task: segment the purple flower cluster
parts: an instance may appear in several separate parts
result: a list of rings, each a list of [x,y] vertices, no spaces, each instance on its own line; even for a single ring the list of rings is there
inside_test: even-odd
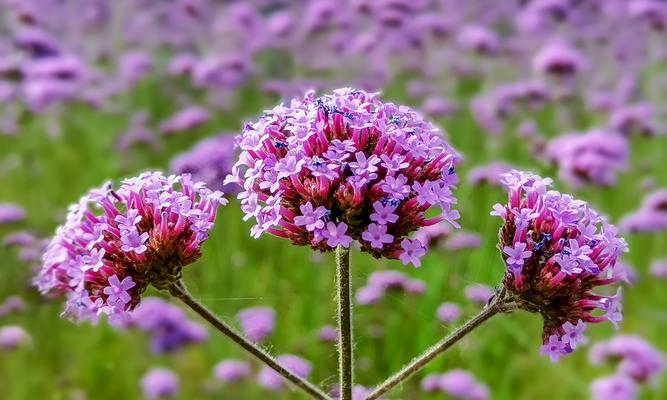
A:
[[[189,320],[184,312],[178,307],[156,297],[147,297],[133,310],[129,314],[127,318],[120,322],[120,326],[126,328],[134,328],[149,333],[151,337],[151,350],[157,354],[168,353],[178,351],[186,345],[200,343],[208,339],[208,334],[205,328],[199,323]]]
[[[619,222],[619,226],[622,231],[631,233],[646,232],[658,232],[667,230],[667,190],[663,189],[659,189],[647,195],[643,200],[638,210],[632,212],[623,217]]]
[[[286,354],[277,357],[276,360],[281,365],[298,376],[304,378],[308,378],[312,371],[312,366],[310,362],[300,357],[290,354]],[[258,377],[260,386],[272,391],[278,391],[282,389],[285,383],[284,378],[272,369],[268,367],[263,367],[260,372]]]
[[[249,363],[245,361],[239,360],[228,359],[220,362],[214,367],[214,375],[217,380],[226,383],[232,383],[240,381],[249,377],[251,373],[251,368]]]
[[[172,371],[165,368],[153,368],[144,375],[141,380],[141,387],[145,396],[150,400],[154,400],[170,398],[177,396],[180,391],[180,378]]]
[[[614,361],[618,363],[617,373],[629,377],[635,381],[641,383],[651,382],[665,370],[666,359],[663,353],[640,336],[632,335],[618,335],[606,341],[596,343],[591,349],[590,354],[591,361],[598,366],[606,361]]]
[[[451,303],[447,302],[441,304],[436,311],[436,315],[439,320],[444,323],[450,323],[455,321],[460,318],[461,314],[461,308],[455,303]]]
[[[463,231],[459,231],[450,236],[445,242],[444,246],[446,250],[455,251],[465,249],[474,249],[480,247],[481,243],[481,239],[480,235],[475,233]]]
[[[227,203],[220,192],[212,192],[200,183],[193,183],[189,176],[166,176],[156,172],[148,172],[126,180],[115,190],[109,183],[92,190],[77,203],[71,206],[65,224],[59,227],[45,254],[42,268],[35,280],[36,285],[43,294],[66,294],[68,299],[64,315],[76,319],[96,320],[101,313],[120,318],[127,316],[126,312],[138,305],[143,292],[150,283],[163,290],[180,277],[182,268],[200,258],[200,248],[212,228],[219,204]]]
[[[512,166],[504,162],[497,161],[471,169],[468,175],[468,183],[474,186],[485,184],[501,187],[502,175],[509,172],[514,169]]]
[[[429,393],[441,392],[454,399],[467,400],[486,400],[490,398],[489,390],[487,386],[479,381],[470,373],[464,370],[456,369],[442,374],[431,374],[427,376],[422,380],[421,385],[422,390]]]
[[[638,397],[639,388],[636,382],[630,378],[621,374],[595,379],[591,385],[591,394],[593,400],[636,400]]]
[[[362,250],[375,256],[396,259],[419,266],[421,257],[427,252],[421,242],[411,239],[407,236],[422,227],[446,220],[455,225],[459,216],[453,205],[457,202],[451,191],[458,180],[454,169],[460,157],[442,138],[439,130],[407,107],[381,102],[376,95],[353,89],[340,89],[329,95],[317,97],[311,91],[301,100],[294,99],[287,106],[281,105],[267,112],[258,122],[246,126],[238,144],[243,151],[230,180],[241,184],[244,190],[238,195],[247,219],[255,219],[256,223],[251,232],[254,238],[266,232],[288,239],[298,245],[309,245],[318,250],[327,251],[339,246],[349,247],[353,240],[359,241]],[[441,214],[430,219],[425,214],[433,205],[442,208]]]
[[[499,233],[499,246],[507,269],[503,283],[511,299],[522,309],[542,314],[544,321],[544,327],[542,353],[555,361],[560,357],[569,353],[585,342],[584,332],[588,323],[608,321],[617,326],[622,319],[621,295],[620,290],[613,296],[592,293],[593,288],[617,283],[622,278],[613,273],[617,258],[628,249],[625,240],[617,236],[617,230],[584,202],[549,188],[552,181],[527,172],[512,171],[504,176],[503,184],[509,193],[507,205],[496,204],[491,214],[502,218],[504,223]]]
[[[492,287],[482,284],[472,284],[465,287],[464,292],[466,298],[472,302],[481,305],[486,305],[493,296],[495,291]]]
[[[388,291],[396,291],[414,294],[422,294],[426,289],[425,283],[418,279],[411,279],[403,273],[395,270],[388,270],[384,271],[375,271],[370,275],[366,284],[357,291],[356,296],[357,304],[364,305],[376,304],[385,296]]]
[[[274,332],[276,316],[274,310],[269,307],[254,307],[241,310],[237,315],[237,319],[245,336],[254,342],[261,342]]]
[[[172,135],[194,129],[208,122],[210,118],[207,110],[197,106],[190,106],[175,113],[160,125],[160,130],[163,135]]]
[[[661,132],[656,120],[656,113],[652,104],[648,103],[638,103],[615,109],[609,118],[609,124],[610,128],[627,136],[634,135],[653,136]]]
[[[25,346],[31,342],[31,337],[22,327],[14,325],[7,325],[9,326],[0,327],[0,350],[14,350],[19,348]]]
[[[6,298],[4,302],[0,306],[0,317],[6,316],[11,314],[24,312],[27,308],[27,305],[21,297],[16,295],[13,295]]]
[[[663,259],[657,260],[651,264],[649,272],[652,277],[656,278],[663,279],[667,278],[667,258]]]
[[[49,243],[49,239],[38,237],[27,231],[18,231],[8,235],[3,240],[3,245],[9,247],[14,247],[18,248],[18,253],[19,259],[23,262],[31,265],[40,263],[45,250]]]
[[[439,246],[451,236],[452,232],[450,225],[444,222],[439,223],[435,224],[424,227],[417,231],[414,236],[414,240],[417,240],[422,243],[428,248],[433,248]]]
[[[621,135],[612,131],[595,130],[582,134],[571,134],[559,136],[548,143],[545,156],[559,168],[559,178],[574,187],[579,187],[587,183],[608,186],[615,185],[617,173],[627,170],[629,157],[629,145],[627,140]]]
[[[171,160],[170,169],[174,174],[191,174],[193,180],[205,182],[210,189],[223,191],[225,193],[234,192],[238,186],[224,183],[225,177],[231,172],[236,156],[234,149],[235,145],[233,136],[229,134],[221,134],[214,137],[205,139],[197,143],[193,148],[188,151],[178,155]]]
[[[7,224],[19,222],[23,221],[26,217],[26,213],[24,208],[19,205],[10,203],[0,203],[0,224]]]

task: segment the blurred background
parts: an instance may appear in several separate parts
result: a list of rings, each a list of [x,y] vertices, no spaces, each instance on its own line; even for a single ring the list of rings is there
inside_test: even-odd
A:
[[[92,187],[149,169],[191,174],[219,189],[235,158],[233,136],[264,110],[313,88],[322,93],[341,86],[382,92],[383,100],[408,105],[428,116],[463,155],[458,192],[462,230],[443,228],[429,236],[430,250],[420,269],[352,252],[358,384],[371,387],[480,309],[505,271],[496,244],[499,220],[488,215],[494,203],[505,199],[497,175],[516,166],[555,178],[557,189],[576,194],[607,215],[627,236],[631,250],[625,258],[624,319],[619,332],[606,324],[589,328],[590,346],[554,364],[540,355],[541,317],[522,313],[497,317],[390,395],[392,399],[601,399],[667,399],[662,370],[667,322],[667,139],[664,135],[667,109],[667,2],[656,0],[349,0],[0,0],[0,386],[0,399],[139,399],[166,396],[184,399],[301,399],[303,395],[292,391],[174,301],[153,290],[127,327],[77,325],[61,318],[62,302],[41,298],[30,282],[49,237],[63,220],[68,205]],[[283,361],[298,364],[316,382],[329,389],[336,381],[332,254],[317,254],[274,237],[251,238],[232,188],[225,188],[231,201],[221,212],[201,260],[185,269],[185,279],[194,296],[278,355],[292,354]],[[448,383],[430,385],[434,377]]]

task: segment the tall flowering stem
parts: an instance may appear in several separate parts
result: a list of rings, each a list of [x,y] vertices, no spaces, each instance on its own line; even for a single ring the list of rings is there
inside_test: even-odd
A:
[[[226,203],[221,192],[208,190],[202,182],[193,182],[189,174],[165,176],[158,172],[146,172],[136,177],[124,180],[116,189],[110,182],[92,190],[71,206],[65,223],[58,228],[45,253],[43,265],[34,282],[41,292],[50,296],[66,296],[68,300],[63,315],[71,319],[96,322],[105,314],[113,324],[127,322],[149,285],[161,290],[167,290],[204,318],[217,329],[255,357],[316,399],[330,399],[327,395],[315,386],[282,366],[263,350],[219,319],[189,294],[181,280],[182,269],[200,258],[202,244],[207,240],[217,214],[218,207]]]
[[[353,387],[353,356],[352,341],[353,337],[352,330],[351,290],[350,277],[350,249],[339,245],[336,249],[336,282],[337,292],[339,337],[338,344],[339,366],[339,375],[341,395],[341,400],[351,400]]]
[[[616,263],[618,257],[629,249],[625,240],[617,235],[617,230],[585,202],[551,189],[551,180],[529,173],[514,170],[503,175],[502,183],[508,193],[508,203],[495,205],[491,214],[504,219],[499,234],[499,247],[505,267],[505,274],[498,292],[482,312],[436,344],[366,396],[367,400],[376,399],[423,368],[428,363],[494,315],[518,309],[540,314],[544,320],[542,353],[554,362],[586,342],[584,333],[589,323],[611,322],[615,327],[622,319],[622,310],[620,288],[615,295],[597,293],[592,290],[618,283],[625,275]]]
[[[234,329],[216,316],[202,304],[195,299],[188,291],[182,281],[179,280],[168,287],[169,292],[202,317],[220,332],[226,336],[260,361],[271,368],[283,377],[310,395],[312,398],[326,400],[331,398],[328,395],[312,383],[301,377],[279,364],[277,360],[270,355],[264,350],[251,341],[240,334]]]
[[[400,370],[375,388],[364,398],[367,400],[378,399],[398,385],[418,372],[422,369],[431,361],[457,343],[471,332],[494,316],[500,313],[507,313],[512,312],[515,308],[514,303],[508,298],[504,289],[502,288],[495,298],[478,314],[431,347],[421,355],[415,358]]]

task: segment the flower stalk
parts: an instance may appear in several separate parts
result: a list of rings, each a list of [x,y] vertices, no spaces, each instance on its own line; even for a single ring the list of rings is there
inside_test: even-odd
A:
[[[454,345],[478,327],[497,314],[502,313],[509,313],[516,309],[516,305],[507,297],[505,289],[503,287],[484,309],[478,314],[452,332],[447,336],[429,348],[421,355],[415,358],[399,371],[377,386],[365,397],[365,400],[372,400],[377,399],[424,368],[428,363]]]
[[[298,388],[309,394],[311,398],[323,400],[330,400],[329,396],[311,382],[295,374],[282,366],[270,355],[264,350],[237,332],[229,325],[217,317],[201,303],[194,299],[185,286],[183,282],[180,280],[175,282],[168,287],[168,291],[211,324],[215,328],[233,341],[260,361],[271,368],[287,380],[294,384]]]
[[[336,282],[338,313],[338,328],[339,336],[338,345],[339,367],[340,400],[351,400],[353,387],[353,349],[351,293],[350,274],[350,249],[339,245],[336,249]]]

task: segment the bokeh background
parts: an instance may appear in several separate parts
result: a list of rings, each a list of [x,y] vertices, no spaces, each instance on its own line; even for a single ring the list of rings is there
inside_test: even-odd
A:
[[[180,379],[179,399],[303,398],[298,392],[267,389],[257,382],[259,366],[251,362],[251,375],[237,383],[221,382],[214,367],[224,359],[246,359],[236,347],[210,329],[207,337],[165,352],[151,347],[151,333],[137,329],[72,323],[59,317],[63,302],[42,298],[30,284],[45,242],[64,217],[67,206],[92,187],[149,169],[191,173],[218,186],[235,159],[232,136],[268,108],[312,88],[320,92],[347,86],[380,91],[384,100],[412,106],[431,118],[464,157],[457,194],[462,227],[432,246],[420,269],[352,252],[354,289],[363,288],[373,272],[395,270],[413,280],[412,290],[394,288],[370,303],[362,295],[355,306],[357,383],[371,387],[457,325],[439,320],[436,310],[444,302],[457,303],[464,318],[481,309],[468,288],[474,284],[497,285],[505,270],[495,244],[500,220],[489,215],[492,206],[505,198],[496,174],[514,166],[555,178],[556,187],[590,202],[623,229],[632,249],[623,260],[627,265],[624,312],[620,333],[603,323],[587,332],[593,343],[621,334],[638,335],[652,345],[655,356],[667,350],[667,280],[667,184],[667,140],[664,127],[667,98],[667,2],[656,0],[465,0],[273,0],[234,1],[192,0],[0,0],[0,235],[5,238],[0,250],[0,328],[20,326],[26,336],[6,339],[0,350],[0,399],[142,399],[141,378],[154,367],[170,368]],[[185,279],[194,296],[224,318],[238,325],[237,313],[249,307],[272,307],[276,319],[263,342],[275,354],[297,354],[312,363],[312,380],[326,387],[336,383],[335,345],[322,336],[321,327],[334,324],[333,257],[268,236],[253,240],[232,191],[199,262],[186,268]],[[539,354],[541,323],[539,316],[519,313],[495,318],[388,397],[396,400],[449,398],[445,392],[426,393],[419,386],[426,374],[465,369],[487,388],[491,399],[589,399],[594,380],[615,374],[614,362],[592,363],[587,348],[554,364]],[[661,374],[639,386],[641,399],[666,399],[667,392]]]

